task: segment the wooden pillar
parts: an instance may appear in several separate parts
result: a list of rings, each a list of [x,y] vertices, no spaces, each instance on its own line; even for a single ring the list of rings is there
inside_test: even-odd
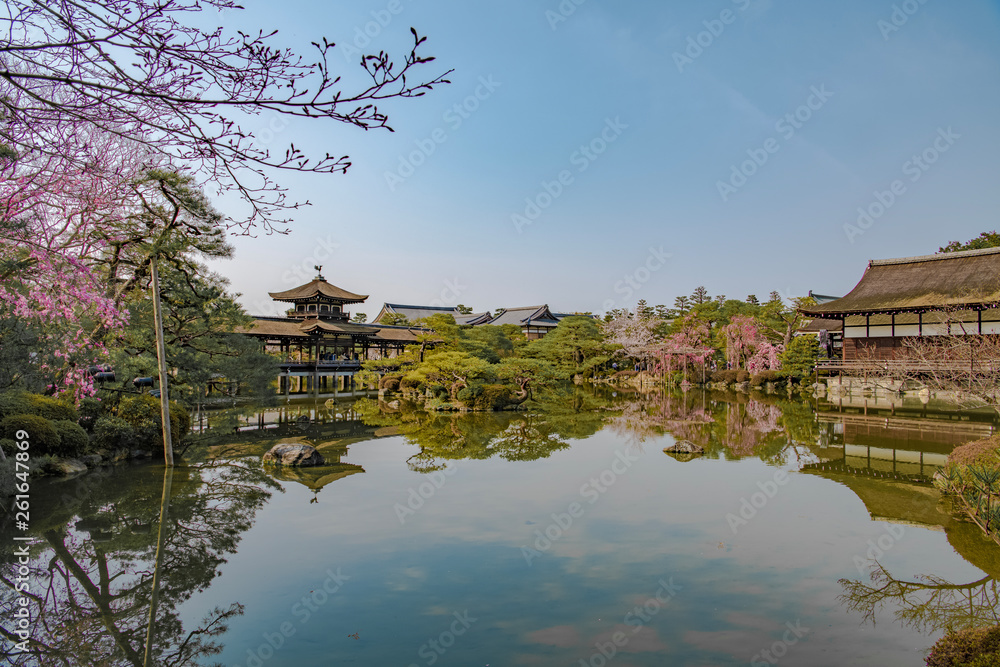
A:
[[[315,345],[315,354],[312,361],[313,380],[312,381],[314,396],[317,396],[319,392],[319,377],[318,373],[319,361],[319,354],[321,339],[317,338]]]

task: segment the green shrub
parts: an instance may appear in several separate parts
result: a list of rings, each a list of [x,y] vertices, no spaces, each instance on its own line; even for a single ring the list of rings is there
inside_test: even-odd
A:
[[[35,415],[51,421],[64,420],[77,421],[78,415],[75,408],[67,402],[62,400],[21,391],[0,394],[0,418],[13,415]]]
[[[60,442],[60,436],[51,422],[41,416],[29,414],[20,414],[6,417],[0,422],[0,437],[16,439],[16,433],[20,430],[27,432],[30,445],[30,451],[36,454],[54,454],[58,449]]]
[[[1000,626],[992,626],[948,633],[932,647],[925,664],[929,667],[976,667],[1000,664]]]
[[[78,422],[88,433],[92,433],[97,420],[105,412],[105,403],[98,399],[94,398],[85,398],[81,400],[78,410],[79,416]]]
[[[803,335],[792,338],[786,350],[779,355],[781,369],[788,374],[797,377],[805,377],[813,371],[819,352],[819,346],[817,338],[811,335]]]
[[[777,383],[785,381],[785,376],[780,371],[772,370],[765,370],[753,375],[750,380],[751,386],[757,387],[762,386],[766,383]]]
[[[0,394],[0,419],[13,415],[28,414],[34,414],[31,402],[28,398],[29,393],[20,391],[13,391]]]
[[[469,407],[473,407],[477,398],[483,393],[483,387],[482,383],[474,383],[463,388],[459,391],[457,396],[458,400],[462,402]]]
[[[482,393],[478,399],[478,405],[484,410],[498,410],[502,409],[513,402],[514,398],[511,386],[491,384],[483,387]]]
[[[397,375],[384,375],[379,383],[379,389],[388,392],[400,391],[401,376]]]
[[[0,449],[9,457],[17,451],[16,442],[14,439],[8,438],[0,438]]]
[[[94,445],[98,448],[104,448],[110,450],[125,448],[130,449],[139,443],[140,439],[133,427],[123,419],[113,415],[106,415],[97,419],[94,426]]]
[[[90,439],[87,433],[80,425],[73,421],[65,420],[53,421],[53,425],[60,438],[60,443],[57,449],[56,454],[63,457],[74,458],[84,455],[90,451]]]
[[[399,384],[400,390],[419,390],[423,383],[419,377],[406,376],[401,379]]]
[[[477,384],[462,389],[457,396],[468,408],[478,411],[494,411],[503,409],[513,401],[513,391],[511,387],[505,385],[491,384]]]
[[[710,380],[715,383],[719,383],[728,384],[736,381],[736,370],[718,370],[712,373]]]
[[[140,445],[144,447],[155,445],[162,442],[162,436],[159,399],[146,394],[132,396],[122,399],[118,407],[117,416],[132,427]],[[170,407],[171,439],[174,446],[178,446],[190,429],[191,421],[189,413],[179,403],[171,402]]]
[[[30,401],[33,407],[32,413],[42,417],[51,421],[65,420],[75,422],[80,418],[74,406],[66,401],[49,397],[34,394],[30,394]]]

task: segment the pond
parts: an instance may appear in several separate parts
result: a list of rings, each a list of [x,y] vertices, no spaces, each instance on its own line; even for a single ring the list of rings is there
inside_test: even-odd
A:
[[[926,651],[946,629],[996,623],[1000,553],[972,524],[959,520],[929,480],[954,444],[991,434],[990,415],[951,413],[923,405],[854,405],[702,392],[643,395],[578,387],[562,390],[521,413],[433,415],[364,400],[354,403],[300,403],[203,415],[197,421],[229,433],[194,446],[169,476],[160,465],[107,468],[67,480],[36,480],[32,494],[31,589],[38,657],[7,658],[13,664],[142,665],[155,575],[158,588],[152,646],[155,664],[248,666],[357,665],[792,665],[922,665]],[[329,465],[271,476],[258,460],[277,441],[317,445]],[[662,450],[680,439],[705,448],[703,456],[669,455]],[[4,618],[12,618],[13,593],[4,585]],[[170,505],[160,507],[166,480]]]

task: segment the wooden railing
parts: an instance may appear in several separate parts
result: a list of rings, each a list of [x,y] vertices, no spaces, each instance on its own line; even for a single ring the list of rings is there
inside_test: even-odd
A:
[[[992,360],[972,363],[965,361],[932,361],[889,359],[887,360],[852,360],[848,361],[834,360],[818,362],[815,367],[817,371],[854,371],[870,373],[895,373],[944,372],[960,372],[964,371],[983,372],[997,372],[1000,368],[1000,360]]]
[[[322,360],[317,363],[316,361],[299,362],[291,361],[280,362],[279,366],[282,372],[293,371],[302,371],[306,370],[310,371],[314,369],[322,371],[337,370],[358,370],[361,366],[361,360]]]

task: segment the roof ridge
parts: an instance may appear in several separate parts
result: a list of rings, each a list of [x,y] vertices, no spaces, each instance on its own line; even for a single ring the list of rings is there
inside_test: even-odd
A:
[[[987,248],[953,252],[939,253],[928,255],[906,257],[876,260],[870,260],[869,266],[882,266],[943,260],[965,257],[995,254],[1000,253],[1000,247],[994,247],[992,248]]]
[[[432,310],[455,311],[458,306],[447,307],[449,306],[429,306],[406,304],[390,303],[386,301],[385,305],[395,308],[406,308],[424,310]]]

